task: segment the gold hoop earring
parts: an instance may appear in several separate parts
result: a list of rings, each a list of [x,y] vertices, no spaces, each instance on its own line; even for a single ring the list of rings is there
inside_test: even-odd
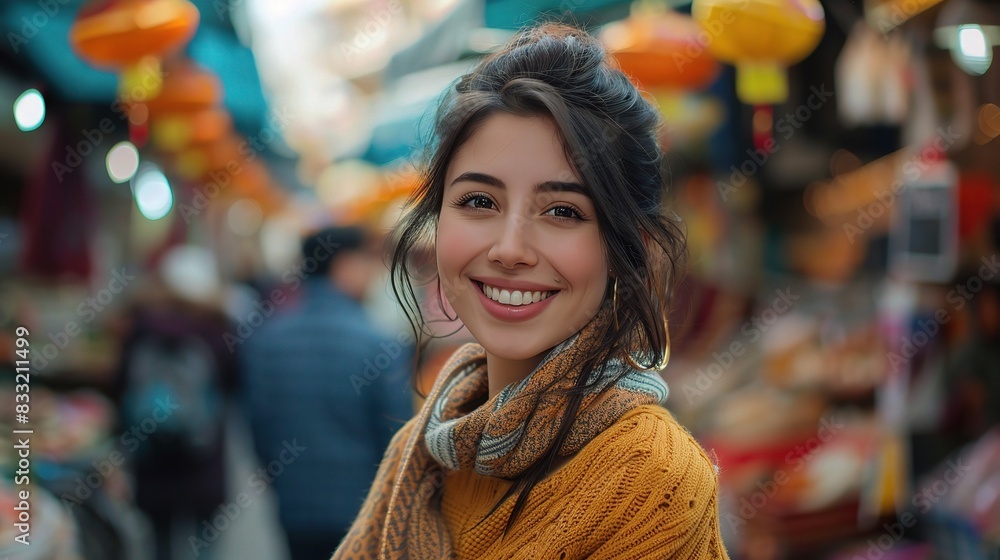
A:
[[[617,284],[618,278],[614,277],[613,293],[612,314],[616,330],[619,328],[617,316]]]
[[[444,299],[442,293],[442,289],[440,275],[437,279],[437,296],[439,307],[442,313],[446,320],[450,322],[456,321],[458,319],[457,312],[454,318],[448,316],[447,311],[445,308]]]
[[[641,371],[661,371],[668,365],[670,357],[670,346],[668,326],[664,320],[664,329],[667,340],[665,345],[662,359],[659,363],[648,366],[642,366],[636,362],[629,352],[625,352],[625,359],[627,363],[635,369]],[[613,291],[612,313],[616,331],[619,327],[617,316],[617,277],[615,277]]]

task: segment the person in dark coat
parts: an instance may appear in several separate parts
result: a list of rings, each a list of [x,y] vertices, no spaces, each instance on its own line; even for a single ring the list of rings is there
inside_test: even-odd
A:
[[[342,227],[326,229],[308,238],[303,244],[302,281],[290,274],[283,288],[294,302],[263,322],[239,347],[238,356],[245,382],[245,402],[257,455],[278,497],[280,520],[285,530],[292,560],[327,558],[345,536],[375,476],[377,466],[393,434],[412,414],[410,333],[393,336],[380,332],[366,314],[361,302],[380,264],[363,229]]]

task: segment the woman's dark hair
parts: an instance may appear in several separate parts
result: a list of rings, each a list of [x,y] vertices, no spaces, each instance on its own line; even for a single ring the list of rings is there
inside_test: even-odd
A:
[[[499,113],[552,118],[560,134],[568,161],[573,164],[596,207],[597,220],[614,280],[609,281],[606,300],[611,298],[612,283],[617,282],[616,319],[601,327],[596,347],[577,364],[584,372],[602,368],[610,360],[634,355],[642,365],[652,365],[664,359],[669,337],[665,320],[684,253],[684,237],[675,220],[668,218],[664,209],[663,155],[659,143],[660,115],[622,72],[614,67],[601,43],[579,28],[559,23],[546,23],[520,31],[502,49],[484,58],[445,95],[438,109],[428,158],[418,187],[408,202],[408,209],[389,242],[393,245],[390,281],[417,335],[430,336],[411,283],[411,256],[435,242],[436,225],[442,207],[445,177],[452,156],[489,116]],[[581,375],[571,392],[556,440],[539,461],[522,474],[486,517],[490,516],[510,496],[519,493],[504,533],[509,530],[526,502],[530,491],[548,472],[587,393],[595,387],[588,386],[588,375]],[[606,391],[615,383],[601,384]]]

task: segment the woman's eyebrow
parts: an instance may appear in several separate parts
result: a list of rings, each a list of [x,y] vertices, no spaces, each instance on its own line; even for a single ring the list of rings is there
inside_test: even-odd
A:
[[[589,197],[589,194],[582,184],[576,182],[558,181],[546,181],[536,185],[534,190],[536,192],[574,192]]]
[[[501,189],[505,189],[505,185],[503,181],[493,176],[484,173],[476,172],[464,172],[452,181],[449,186],[453,185],[457,183],[466,181],[471,182],[475,182],[490,185]]]
[[[535,185],[534,190],[536,193],[543,192],[575,192],[589,197],[589,194],[582,184],[570,181],[545,181]],[[452,181],[450,185],[465,181],[481,183],[501,189],[505,189],[506,185],[501,179],[485,173],[477,172],[464,172]]]

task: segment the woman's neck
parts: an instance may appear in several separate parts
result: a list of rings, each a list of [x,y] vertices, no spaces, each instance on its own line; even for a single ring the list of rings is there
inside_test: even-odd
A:
[[[487,370],[489,385],[489,399],[491,399],[506,387],[527,377],[538,365],[549,351],[549,349],[537,355],[523,360],[512,360],[499,357],[487,352]]]

